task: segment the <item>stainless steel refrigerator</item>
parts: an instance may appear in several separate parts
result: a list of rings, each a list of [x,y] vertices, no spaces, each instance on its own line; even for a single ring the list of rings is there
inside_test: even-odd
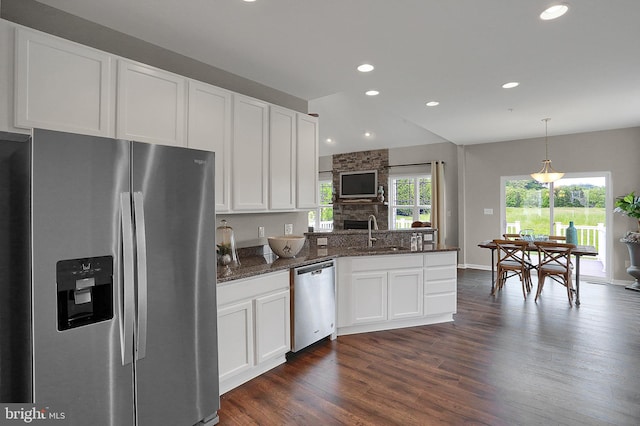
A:
[[[187,425],[216,423],[219,406],[217,344],[214,171],[214,154],[210,152],[36,129],[27,142],[0,142],[0,229],[2,233],[0,269],[0,403],[29,403],[36,409],[63,414],[66,425]]]

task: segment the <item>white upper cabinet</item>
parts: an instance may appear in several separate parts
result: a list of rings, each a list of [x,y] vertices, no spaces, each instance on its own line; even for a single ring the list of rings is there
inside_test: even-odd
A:
[[[185,78],[151,67],[125,60],[118,60],[117,113],[116,134],[118,138],[137,141],[177,146],[185,146]]]
[[[189,81],[188,100],[188,123],[187,146],[193,148],[215,152],[215,195],[217,212],[228,212],[230,208],[230,195],[231,189],[230,180],[232,105],[232,97],[231,92],[210,85],[195,81]]]
[[[319,202],[318,187],[318,118],[309,115],[298,113],[297,126],[297,180],[296,184],[297,190],[297,208],[302,209],[316,208]]]
[[[113,136],[112,113],[113,84],[112,59],[108,54],[52,36],[17,28],[16,33],[15,102],[15,126],[23,128],[42,128],[101,136]]]
[[[287,109],[270,106],[270,130],[269,153],[270,158],[269,167],[269,191],[270,201],[269,206],[271,210],[291,210],[296,208],[296,112]]]
[[[318,207],[318,119],[314,117],[146,65],[40,32],[15,27],[14,111],[7,110],[0,119],[23,129],[40,128],[174,146],[183,146],[215,152],[216,211],[222,213],[236,213],[308,210]],[[6,43],[0,43],[0,53],[7,58]],[[14,67],[13,60],[2,69]]]
[[[268,199],[268,152],[269,147],[268,122],[268,104],[257,99],[235,94],[234,99],[232,157],[232,200],[233,210],[238,212],[247,211],[266,211]]]

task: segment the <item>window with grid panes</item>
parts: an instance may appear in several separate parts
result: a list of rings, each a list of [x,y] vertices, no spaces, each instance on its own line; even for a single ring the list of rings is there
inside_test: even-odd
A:
[[[389,213],[391,229],[401,229],[410,228],[414,221],[430,222],[431,216],[431,175],[394,175],[389,177]]]

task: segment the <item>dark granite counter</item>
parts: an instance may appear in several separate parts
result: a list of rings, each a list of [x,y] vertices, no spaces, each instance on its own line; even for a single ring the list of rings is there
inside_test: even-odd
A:
[[[388,255],[403,255],[447,251],[459,251],[457,247],[428,244],[422,252],[412,252],[408,248],[399,246],[377,246],[370,249],[365,246],[345,247],[305,247],[295,258],[279,258],[275,254],[240,256],[241,265],[230,269],[230,274],[225,275],[223,267],[218,267],[218,284],[234,280],[248,278],[262,274],[290,269],[340,257],[357,256]]]

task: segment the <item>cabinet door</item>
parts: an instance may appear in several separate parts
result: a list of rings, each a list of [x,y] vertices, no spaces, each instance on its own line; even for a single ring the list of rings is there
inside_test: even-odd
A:
[[[278,293],[257,298],[255,302],[256,313],[255,317],[256,339],[256,365],[275,356],[286,354],[290,349],[290,296],[289,289]]]
[[[123,139],[177,146],[185,146],[185,78],[151,67],[119,59],[118,65],[117,104],[117,137]]]
[[[423,269],[413,269],[409,270],[389,271],[389,320],[423,316],[423,294],[424,288],[423,273]]]
[[[244,302],[225,307],[219,308],[218,313],[218,348],[219,376],[220,381],[224,380],[251,368],[254,364],[254,331],[253,310],[252,301],[249,300]]]
[[[269,119],[270,125],[269,156],[270,160],[269,165],[269,196],[270,200],[269,207],[273,210],[294,209],[296,205],[295,200],[296,166],[295,162],[296,158],[296,112],[271,105]]]
[[[232,203],[234,211],[263,211],[267,209],[268,176],[268,105],[255,99],[239,95],[234,95],[232,157]]]
[[[230,208],[230,196],[231,120],[231,93],[217,87],[194,81],[189,81],[188,112],[188,123],[187,146],[193,148],[215,152],[215,184],[216,212],[228,212]]]
[[[112,81],[111,58],[105,53],[55,37],[21,29],[16,29],[15,114],[15,127],[30,128],[35,127],[101,136],[113,136],[112,115]]]
[[[369,273],[355,273],[352,275],[350,300],[351,304],[352,324],[358,324],[383,321],[387,320],[387,283],[388,281],[386,272],[373,272]]]
[[[318,118],[304,114],[298,114],[297,127],[297,181],[296,185],[297,189],[296,197],[297,203],[297,207],[301,209],[314,208],[318,207],[318,156]]]

